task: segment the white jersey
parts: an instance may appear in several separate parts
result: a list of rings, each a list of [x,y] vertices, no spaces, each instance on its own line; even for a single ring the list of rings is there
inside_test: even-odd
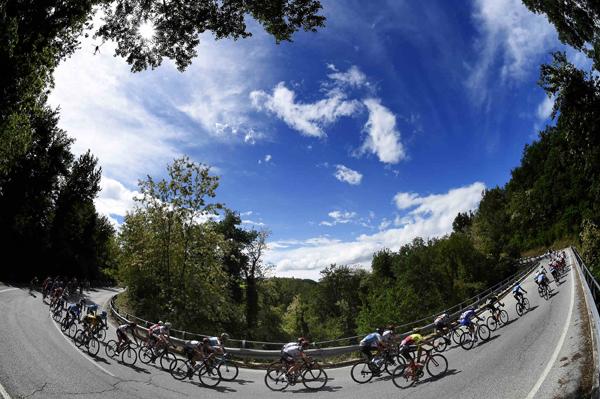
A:
[[[390,330],[385,330],[382,335],[382,341],[386,343],[390,342],[392,339],[394,335],[394,333]]]
[[[287,346],[287,347],[283,349],[283,353],[293,358],[297,358],[300,357],[303,350],[301,346],[302,345],[294,344],[296,345]]]

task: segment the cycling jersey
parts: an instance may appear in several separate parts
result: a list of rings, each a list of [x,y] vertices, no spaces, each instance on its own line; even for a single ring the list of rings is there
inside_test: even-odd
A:
[[[288,358],[295,359],[301,357],[301,353],[303,352],[302,346],[297,344],[288,347],[285,349],[283,351],[284,356]]]
[[[517,283],[513,288],[512,293],[515,294],[521,292],[519,291],[523,291],[523,289],[520,284]]]
[[[449,318],[448,314],[444,313],[436,318],[434,321],[434,325],[443,325],[447,324]]]
[[[67,307],[68,312],[69,312],[73,314],[77,317],[79,317],[80,313],[80,307],[75,304],[72,304]]]
[[[539,274],[536,278],[536,280],[538,283],[539,284],[544,282],[546,278],[547,277],[543,274]]]
[[[380,334],[376,332],[368,335],[360,341],[360,346],[376,346],[382,342],[382,338]]]
[[[420,334],[412,334],[406,337],[405,337],[401,343],[402,346],[418,345],[419,344],[423,341],[423,336]]]

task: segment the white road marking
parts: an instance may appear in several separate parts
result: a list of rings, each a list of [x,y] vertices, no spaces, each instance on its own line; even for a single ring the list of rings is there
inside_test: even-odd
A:
[[[11,397],[2,385],[1,383],[0,385],[0,395],[1,395],[3,399],[11,399]]]
[[[534,386],[526,397],[526,399],[533,399],[536,394],[552,368],[561,350],[565,340],[570,324],[574,304],[575,290],[575,278],[574,273],[578,273],[577,272],[574,267],[571,267],[571,297],[568,314],[567,321],[564,326],[562,334],[551,358],[543,372]],[[572,264],[571,254],[569,252],[569,262]]]
[[[67,342],[76,349],[76,351],[82,355],[84,359],[85,359],[105,373],[113,377],[114,378],[118,378],[113,374],[111,373],[103,367],[93,361],[84,354],[82,353],[80,349],[69,340],[60,330],[57,324],[52,320],[51,321],[51,322],[55,327],[58,331],[61,337],[63,337],[66,341]]]
[[[10,288],[8,289],[0,290],[0,293],[6,292],[14,290],[16,290],[19,288]]]

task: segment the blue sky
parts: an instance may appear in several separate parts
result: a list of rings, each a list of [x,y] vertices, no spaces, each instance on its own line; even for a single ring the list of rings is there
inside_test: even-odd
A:
[[[168,61],[156,70],[132,75],[124,61],[112,56],[112,43],[104,43],[99,54],[93,56],[94,40],[86,39],[80,51],[58,68],[51,103],[61,106],[61,126],[77,139],[73,149],[80,154],[90,148],[103,166],[102,192],[96,203],[99,210],[118,224],[132,205],[138,179],[147,175],[163,176],[166,164],[182,154],[212,166],[221,179],[217,200],[240,212],[246,226],[271,230],[268,260],[276,265],[276,275],[318,278],[318,271],[330,263],[368,266],[373,252],[385,247],[395,250],[416,236],[433,237],[449,233],[455,213],[476,208],[483,189],[505,184],[519,161],[523,148],[548,121],[552,103],[536,85],[540,63],[548,60],[550,50],[564,49],[545,17],[532,14],[518,1],[375,1],[323,0],[328,25],[317,33],[297,33],[293,43],[277,44],[254,25],[252,39],[214,42],[209,34],[202,38],[194,64],[182,74]],[[581,55],[567,48],[569,56],[578,65],[589,68],[589,62]]]

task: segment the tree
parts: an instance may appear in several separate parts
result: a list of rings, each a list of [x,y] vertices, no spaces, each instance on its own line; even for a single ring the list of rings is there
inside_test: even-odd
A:
[[[246,321],[250,333],[256,326],[258,310],[258,299],[257,280],[264,277],[270,266],[263,264],[263,257],[267,247],[266,241],[269,235],[268,230],[252,231],[253,239],[246,248],[246,252],[248,257],[248,264],[241,270],[245,281],[246,289]]]
[[[453,231],[459,233],[465,233],[469,231],[473,221],[474,215],[472,211],[467,212],[459,212],[455,218],[452,225],[453,227]]]
[[[600,23],[600,3],[595,0],[565,1],[552,0],[523,0],[523,3],[533,12],[540,14],[546,14],[547,18],[556,28],[560,39],[563,43],[568,44],[585,53],[594,60],[596,70],[600,71]]]

